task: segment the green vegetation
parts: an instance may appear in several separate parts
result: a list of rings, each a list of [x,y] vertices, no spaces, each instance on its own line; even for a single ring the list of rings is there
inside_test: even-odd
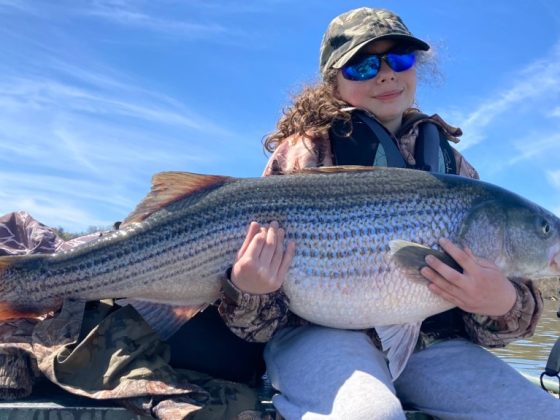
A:
[[[92,233],[110,230],[113,228],[105,226],[89,226],[86,231],[82,232],[70,232],[66,231],[63,227],[54,228],[54,230],[59,237],[66,241],[82,236],[84,236]]]

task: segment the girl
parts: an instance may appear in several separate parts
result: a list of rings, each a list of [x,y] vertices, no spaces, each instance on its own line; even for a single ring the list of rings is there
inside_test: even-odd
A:
[[[297,246],[290,241],[284,249],[285,232],[275,222],[262,226],[254,222],[249,228],[246,239],[224,285],[220,311],[230,329],[248,341],[268,342],[265,351],[267,370],[273,385],[281,393],[274,398],[275,406],[284,418],[383,419],[404,418],[403,403],[439,418],[558,418],[560,403],[527,381],[512,368],[479,346],[503,346],[514,339],[532,334],[542,310],[542,297],[530,281],[507,279],[493,263],[483,260],[443,239],[439,245],[462,266],[462,274],[434,258],[428,259],[422,273],[430,283],[430,290],[453,303],[457,308],[430,318],[423,323],[417,348],[400,377],[393,383],[374,331],[339,330],[308,324],[290,313],[281,286]],[[437,116],[428,117],[413,109],[416,87],[416,63],[423,60],[430,45],[412,35],[398,16],[386,10],[361,8],[340,15],[331,22],[322,40],[320,59],[321,82],[303,90],[279,122],[277,131],[266,138],[265,147],[273,152],[263,175],[279,175],[307,167],[362,163],[364,156],[356,150],[377,150],[367,159],[374,164],[387,164],[387,152],[382,145],[356,135],[361,120],[381,127],[381,134],[370,131],[369,138],[390,136],[407,166],[418,168],[416,144],[424,123],[433,123],[445,138],[454,142],[461,131],[450,126]],[[443,167],[433,169],[478,179],[478,174],[466,160],[445,141],[441,148]],[[358,149],[364,141],[373,147]]]

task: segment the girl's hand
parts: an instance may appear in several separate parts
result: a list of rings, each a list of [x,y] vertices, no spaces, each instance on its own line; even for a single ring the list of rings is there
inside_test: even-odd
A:
[[[268,227],[259,225],[256,221],[250,224],[246,238],[237,255],[236,261],[232,268],[231,275],[231,280],[237,287],[245,292],[253,294],[264,294],[273,292],[279,289],[282,285],[295,253],[295,242],[289,241],[284,252],[284,243],[285,233],[275,220]]]
[[[440,246],[463,268],[463,274],[445,264],[435,257],[430,255],[425,258],[428,266],[421,269],[421,274],[430,281],[429,288],[433,292],[467,312],[490,316],[502,316],[511,310],[515,303],[517,296],[514,286],[504,275],[494,263],[475,256],[468,248],[463,250],[446,239],[441,239]]]

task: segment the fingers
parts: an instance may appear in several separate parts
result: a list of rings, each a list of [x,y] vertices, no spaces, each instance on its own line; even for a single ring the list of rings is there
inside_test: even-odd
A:
[[[460,273],[459,273],[436,258],[432,256],[426,258],[426,262],[430,265],[421,269],[421,274],[430,281],[430,289],[435,292],[439,290],[445,292],[445,294],[455,296],[460,295],[461,291],[460,284]]]
[[[464,293],[464,274],[451,267],[432,255],[428,255],[425,260],[428,266],[423,268],[420,273],[430,281],[430,290],[452,303],[460,307],[463,303],[461,297]],[[448,253],[463,269],[463,273],[472,262],[472,259],[470,255],[448,240],[442,239],[440,243],[444,251]]]
[[[281,264],[278,271],[277,277],[283,280],[285,277],[293,259],[294,258],[296,246],[295,242],[292,241],[288,242],[286,251],[283,256]]]
[[[282,262],[284,254],[284,244],[285,232],[281,227],[277,231],[276,242],[276,246],[271,262],[271,272],[277,273]]]
[[[464,271],[469,269],[473,267],[476,262],[474,256],[470,250],[464,250],[459,247],[447,239],[442,238],[439,242],[444,251],[448,253],[463,269]]]
[[[238,253],[236,261],[232,268],[231,277],[232,282],[246,292],[258,294],[269,293],[279,289],[282,285],[295,253],[295,244],[290,242],[284,250],[285,234],[284,229],[280,228],[278,222],[274,221],[268,226],[262,226],[255,222],[250,224],[246,237]]]
[[[242,255],[244,255],[252,241],[255,236],[260,232],[261,228],[261,227],[257,222],[253,221],[249,226],[247,234],[243,243],[240,249],[237,254],[237,259],[241,258]]]
[[[263,265],[270,265],[272,261],[276,251],[278,247],[279,237],[279,229],[278,222],[272,221],[270,225],[266,230],[266,234],[265,239],[260,255],[260,260]]]
[[[432,255],[428,255],[425,260],[429,267],[434,272],[445,279],[453,283],[457,283],[462,279],[462,274],[458,271],[451,267]],[[437,278],[439,276],[433,276]]]

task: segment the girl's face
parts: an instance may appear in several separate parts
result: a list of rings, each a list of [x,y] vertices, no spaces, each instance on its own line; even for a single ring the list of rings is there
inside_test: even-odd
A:
[[[368,110],[388,129],[393,133],[401,126],[403,112],[413,104],[416,88],[416,70],[414,66],[407,70],[400,72],[393,71],[383,59],[378,74],[372,79],[360,81],[356,81],[345,79],[340,70],[337,75],[338,94],[340,98],[352,106]],[[376,54],[384,54],[390,51],[397,45],[393,40],[380,40],[367,45],[360,51],[359,55]]]

